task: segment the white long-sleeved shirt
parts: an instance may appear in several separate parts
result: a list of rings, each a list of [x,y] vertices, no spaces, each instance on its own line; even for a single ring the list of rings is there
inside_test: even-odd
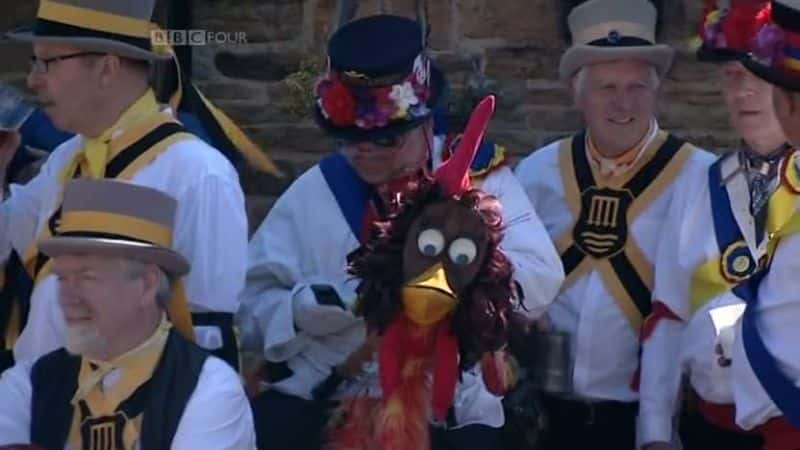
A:
[[[311,398],[311,390],[329,375],[332,367],[341,363],[365,340],[363,320],[342,314],[337,308],[332,308],[330,320],[319,316],[316,322],[327,325],[325,330],[296,329],[295,325],[304,318],[294,317],[293,304],[304,299],[313,302],[311,284],[326,284],[335,287],[345,303],[350,304],[355,300],[354,290],[359,281],[346,274],[346,256],[360,245],[349,227],[319,167],[315,166],[302,175],[277,202],[253,237],[250,246],[248,276],[241,310],[238,317],[244,348],[261,350],[269,361],[286,361],[295,375],[274,385],[280,391],[304,398]],[[507,231],[501,245],[514,267],[514,278],[523,290],[526,307],[534,317],[542,313],[555,295],[563,278],[563,270],[555,250],[538,218],[510,169],[503,167],[483,178],[481,189],[497,196],[503,205],[504,220],[515,222]],[[456,392],[455,412],[458,425],[477,423],[500,427],[504,420],[500,399],[488,393],[478,370],[464,374]]]
[[[131,178],[130,182],[158,189],[174,197],[178,202],[172,247],[190,261],[192,268],[184,280],[191,312],[237,312],[239,304],[239,295],[244,285],[247,248],[247,220],[242,192],[236,171],[221,153],[199,139],[177,141],[149,164],[142,168]],[[83,137],[77,136],[62,144],[53,151],[37,176],[26,185],[11,185],[9,198],[0,205],[0,259],[6,259],[12,247],[23,256],[30,244],[36,240],[57,207],[62,187],[60,181],[63,170],[83,145]],[[15,359],[35,359],[64,345],[65,323],[57,301],[58,281],[50,274],[40,281],[33,290],[28,323],[14,347]],[[212,349],[221,346],[221,334],[215,327],[196,327],[197,344]]]
[[[638,393],[632,388],[632,381],[639,364],[639,330],[633,329],[630,321],[619,307],[610,289],[605,283],[600,272],[592,268],[562,289],[548,311],[548,316],[557,331],[566,332],[570,337],[570,345],[573,395],[588,400],[611,400],[629,402],[638,400]],[[555,241],[572,229],[577,218],[569,206],[559,158],[562,142],[555,142],[534,152],[519,163],[516,173],[544,224],[551,238]],[[666,186],[641,212],[628,226],[628,237],[635,240],[646,262],[652,265],[655,261],[658,243],[662,240],[662,232],[675,187],[686,183],[692,175],[690,168],[714,159],[709,153],[694,149],[670,185]]]
[[[656,275],[655,299],[665,304],[680,320],[661,320],[644,346],[639,433],[643,443],[668,440],[671,430],[671,420],[676,411],[676,398],[682,374],[688,374],[691,387],[704,401],[720,404],[735,404],[737,425],[745,429],[751,429],[781,414],[766,394],[748,362],[742,344],[740,319],[734,323],[731,332],[718,335],[711,316],[713,311],[731,305],[743,305],[743,301],[728,290],[711,298],[695,312],[690,302],[692,276],[702,264],[720,259],[720,249],[716,238],[709,194],[708,169],[699,173],[678,191],[667,223],[664,244],[660,247]],[[800,353],[791,343],[797,339],[795,322],[800,319],[800,296],[794,294],[800,285],[794,286],[800,266],[796,256],[800,243],[800,236],[791,236],[781,241],[773,258],[770,270],[759,288],[759,329],[768,349],[777,358],[788,376],[800,384]],[[732,361],[731,366],[723,367],[717,363],[719,356],[715,349],[716,343],[722,343]],[[740,209],[749,211],[749,194],[744,192]],[[664,355],[678,355],[678,359],[664,357]],[[800,207],[800,201],[796,201],[795,208]]]

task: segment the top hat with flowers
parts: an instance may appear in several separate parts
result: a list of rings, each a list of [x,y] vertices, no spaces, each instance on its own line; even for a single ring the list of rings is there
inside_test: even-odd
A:
[[[753,40],[750,54],[744,61],[745,66],[756,75],[770,83],[790,90],[800,92],[800,0],[772,0],[771,4],[772,12],[772,19],[770,23],[760,29]]]
[[[769,0],[706,0],[704,13],[700,24],[698,48],[696,53],[699,60],[709,62],[723,62],[740,60],[750,52],[755,37],[761,28],[769,24],[771,19],[771,6]]]
[[[336,138],[348,141],[375,141],[392,137],[414,128],[430,118],[445,85],[444,77],[434,66],[425,53],[422,27],[415,21],[404,17],[389,15],[376,15],[354,20],[335,32],[328,44],[328,69],[315,88],[315,119],[324,131]]]

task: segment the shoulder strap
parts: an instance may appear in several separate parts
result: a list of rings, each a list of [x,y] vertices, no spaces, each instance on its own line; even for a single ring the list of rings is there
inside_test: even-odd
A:
[[[148,160],[157,155],[150,154],[151,149],[158,154],[167,147],[158,145],[177,134],[186,132],[183,126],[176,122],[165,122],[146,134],[129,146],[118,153],[106,166],[106,178],[118,178],[125,173],[134,165],[138,163],[138,169],[145,157],[149,156]],[[37,252],[33,269],[33,273],[29,273],[32,283],[36,280],[49,258],[41,252]],[[61,213],[61,206],[53,214],[48,223],[50,235],[56,235]]]
[[[654,180],[661,174],[666,167],[678,153],[685,143],[684,141],[670,134],[669,134],[666,140],[659,149],[650,161],[625,184],[624,188],[630,190],[634,198],[638,197],[641,193],[645,191]]]
[[[4,349],[11,350],[21,330],[27,322],[30,307],[29,300],[33,285],[17,252],[13,249],[4,267],[0,284],[0,351]],[[2,364],[0,365],[0,374],[3,370]]]
[[[188,341],[173,329],[170,333],[165,350],[152,378],[147,384],[148,395],[138,399],[140,405],[130,404],[130,408],[143,406],[142,439],[141,449],[170,449],[172,442],[189,400],[196,389],[200,374],[209,354],[198,346]],[[138,401],[132,397],[131,402]]]
[[[354,236],[361,241],[365,238],[364,221],[371,196],[373,195],[373,190],[370,185],[361,179],[342,154],[338,152],[323,159],[319,164],[320,169],[329,187],[335,198],[340,210],[347,222]]]
[[[78,377],[80,369],[81,358],[67,353],[63,348],[44,356],[35,363],[31,372],[32,395],[31,428],[30,433],[31,443],[49,449],[61,449],[65,447],[69,433],[74,412],[71,401],[77,389]]]
[[[586,135],[586,131],[582,131],[573,137],[571,148],[571,154],[575,178],[578,184],[579,192],[582,193],[596,184],[589,161],[586,155],[585,145]]]

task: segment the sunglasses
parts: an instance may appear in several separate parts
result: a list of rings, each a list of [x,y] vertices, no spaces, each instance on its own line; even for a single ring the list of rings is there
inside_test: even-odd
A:
[[[355,145],[365,143],[370,143],[386,149],[396,148],[401,146],[406,142],[406,137],[405,133],[400,135],[390,135],[360,140],[342,140],[339,142],[343,145]]]

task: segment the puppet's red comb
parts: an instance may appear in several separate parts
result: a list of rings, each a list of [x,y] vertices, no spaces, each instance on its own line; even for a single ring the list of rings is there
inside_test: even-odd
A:
[[[471,188],[469,174],[470,168],[494,112],[496,103],[495,96],[489,95],[482,100],[473,111],[459,143],[453,155],[435,171],[435,179],[447,195],[453,195],[462,193]]]

